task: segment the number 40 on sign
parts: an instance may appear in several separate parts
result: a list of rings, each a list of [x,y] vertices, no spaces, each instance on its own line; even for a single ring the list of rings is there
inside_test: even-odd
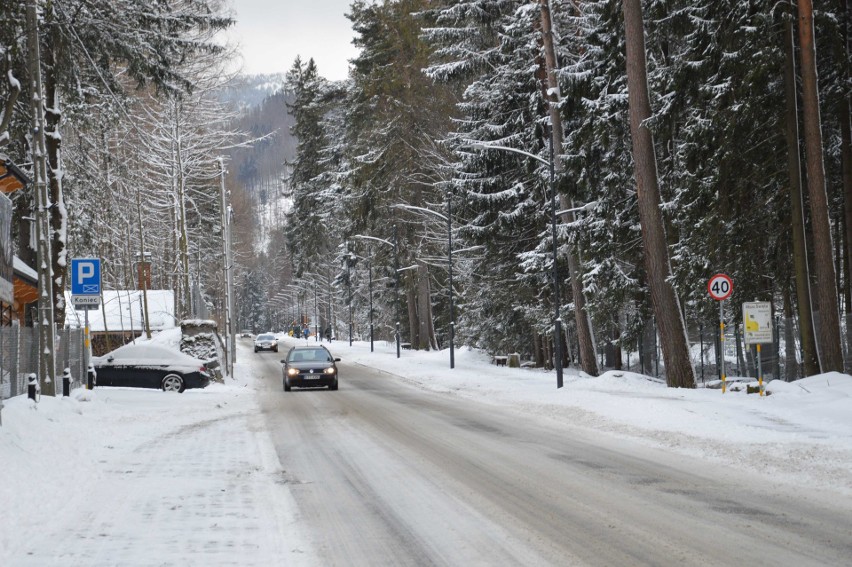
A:
[[[720,273],[713,276],[708,282],[707,287],[709,295],[714,299],[718,301],[722,301],[727,299],[733,294],[733,283],[731,278],[725,274]]]

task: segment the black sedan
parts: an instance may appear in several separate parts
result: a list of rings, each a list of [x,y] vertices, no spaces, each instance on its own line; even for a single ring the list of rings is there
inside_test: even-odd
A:
[[[341,360],[332,356],[328,349],[321,345],[312,346],[307,345],[293,347],[288,353],[287,358],[281,361],[284,365],[283,370],[283,383],[284,391],[291,391],[291,387],[317,387],[326,386],[331,390],[338,390],[338,371],[335,363]]]
[[[96,371],[97,386],[116,386],[146,388],[157,388],[166,391],[182,392],[187,388],[204,388],[209,384],[211,376],[204,361],[164,346],[144,343],[126,345],[100,357],[93,357],[92,363]]]

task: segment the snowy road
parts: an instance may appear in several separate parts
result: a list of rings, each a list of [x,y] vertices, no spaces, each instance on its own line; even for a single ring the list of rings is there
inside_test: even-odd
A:
[[[775,489],[765,478],[744,478],[742,473],[525,415],[422,390],[386,374],[343,361],[339,391],[303,390],[283,393],[277,355],[272,353],[255,360],[255,372],[262,374],[260,403],[278,453],[284,478],[298,506],[301,528],[309,535],[323,565],[675,565],[842,565],[852,557],[852,513],[845,498],[834,504],[813,494],[792,495],[788,487]]]

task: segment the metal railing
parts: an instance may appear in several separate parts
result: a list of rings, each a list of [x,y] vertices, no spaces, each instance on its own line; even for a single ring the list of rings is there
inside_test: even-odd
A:
[[[38,372],[38,329],[31,327],[21,327],[15,325],[7,327],[0,327],[0,400],[27,394],[27,375]],[[69,369],[72,380],[71,389],[80,387],[86,384],[86,369],[84,365],[84,337],[82,329],[61,329],[57,334],[55,359],[57,380],[61,379],[64,369]],[[62,394],[62,383],[56,385],[57,396]]]

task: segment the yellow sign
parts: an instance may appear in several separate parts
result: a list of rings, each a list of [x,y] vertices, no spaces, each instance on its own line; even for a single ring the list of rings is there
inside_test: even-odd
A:
[[[772,322],[772,311],[770,302],[748,302],[742,304],[744,333],[745,345],[770,343],[773,342]]]

